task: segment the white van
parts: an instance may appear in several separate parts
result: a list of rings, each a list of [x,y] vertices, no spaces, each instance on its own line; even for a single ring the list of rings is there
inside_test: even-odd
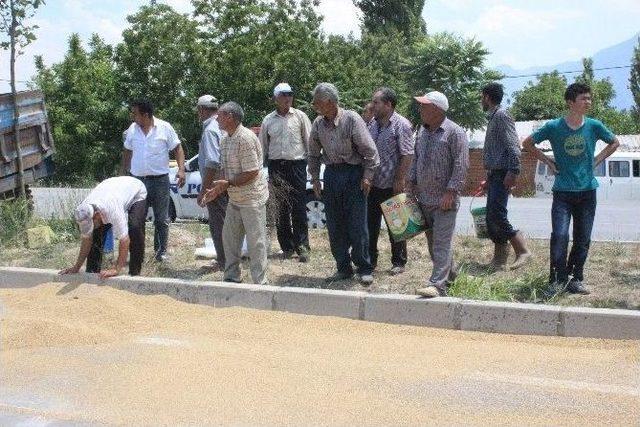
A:
[[[598,200],[640,200],[640,152],[616,152],[598,166],[594,172],[599,185],[597,192]],[[535,175],[536,197],[551,197],[555,177],[544,163],[538,161]]]

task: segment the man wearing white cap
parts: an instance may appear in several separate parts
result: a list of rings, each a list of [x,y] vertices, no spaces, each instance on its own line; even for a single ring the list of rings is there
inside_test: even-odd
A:
[[[86,260],[86,271],[90,273],[100,273],[100,277],[105,278],[118,275],[125,265],[130,250],[129,275],[139,275],[144,257],[145,221],[146,201],[147,191],[142,181],[132,177],[121,176],[107,179],[96,186],[76,209],[74,213],[74,219],[78,222],[82,238],[80,250],[76,263],[72,267],[62,270],[59,274],[72,274],[78,272]],[[105,237],[109,229],[113,230],[114,237],[119,240],[118,258],[115,268],[101,272],[102,254]]]
[[[433,91],[415,99],[420,105],[420,114],[423,125],[419,130],[416,139],[414,160],[410,174],[410,184],[426,220],[428,228],[426,233],[430,255],[433,262],[433,270],[427,285],[417,290],[418,294],[427,297],[447,296],[447,287],[455,278],[452,244],[460,194],[464,187],[469,165],[469,156],[468,139],[465,130],[445,116],[449,106],[448,100],[442,92]]]
[[[218,101],[213,95],[202,95],[197,102],[198,117],[203,126],[203,131],[199,146],[198,166],[202,180],[202,184],[197,200],[199,205],[204,207],[203,197],[207,190],[212,187],[213,182],[222,178],[220,154],[220,142],[224,133],[220,129],[217,121]],[[213,201],[207,203],[209,228],[215,248],[217,261],[216,270],[224,270],[225,260],[222,232],[229,195],[225,192]]]
[[[272,184],[277,189],[276,194],[278,208],[277,225],[277,237],[285,258],[291,258],[296,251],[300,262],[307,262],[309,258],[309,244],[305,194],[306,190],[308,146],[311,122],[305,113],[292,107],[293,101],[293,91],[289,83],[280,83],[274,88],[273,98],[277,108],[263,119],[259,136],[268,164],[269,177]]]

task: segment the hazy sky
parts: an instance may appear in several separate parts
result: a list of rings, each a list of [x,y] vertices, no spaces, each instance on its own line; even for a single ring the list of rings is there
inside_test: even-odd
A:
[[[599,50],[628,39],[640,31],[640,0],[427,0],[423,14],[430,32],[449,31],[480,39],[492,53],[488,59],[488,66],[508,64],[515,68],[534,66],[551,65],[592,55]],[[61,60],[67,47],[67,39],[72,32],[77,32],[85,39],[95,31],[111,44],[121,40],[121,32],[127,26],[126,17],[148,1],[116,0],[48,0],[33,20],[41,27],[37,32],[38,40],[28,48],[18,63],[18,78],[25,80],[34,74],[33,55],[42,54],[48,64]],[[325,16],[324,28],[326,32],[344,34],[351,32],[358,34],[358,13],[351,0],[321,0],[320,12]],[[190,12],[190,0],[158,0],[172,6],[182,12]],[[0,55],[0,78],[5,79],[9,77],[8,54],[3,51]],[[8,83],[0,81],[0,92],[8,92]]]

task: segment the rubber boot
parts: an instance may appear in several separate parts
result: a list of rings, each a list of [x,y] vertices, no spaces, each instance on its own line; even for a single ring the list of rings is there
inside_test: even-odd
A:
[[[494,249],[494,253],[493,258],[487,267],[491,271],[505,271],[507,268],[507,263],[510,251],[509,244],[505,243],[495,243]]]
[[[515,236],[510,239],[510,242],[515,252],[516,256],[515,261],[510,265],[510,269],[513,270],[521,267],[531,261],[532,253],[527,249],[525,239],[521,232],[517,232]]]

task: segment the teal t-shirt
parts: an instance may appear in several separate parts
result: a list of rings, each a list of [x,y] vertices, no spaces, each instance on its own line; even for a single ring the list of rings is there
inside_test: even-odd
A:
[[[534,142],[538,144],[546,140],[550,141],[558,171],[553,188],[554,191],[586,191],[598,188],[598,183],[594,175],[594,154],[597,140],[601,140],[608,144],[614,141],[614,134],[599,121],[591,118],[585,117],[583,125],[575,131],[569,127],[564,118],[559,118],[548,122],[532,135]]]

